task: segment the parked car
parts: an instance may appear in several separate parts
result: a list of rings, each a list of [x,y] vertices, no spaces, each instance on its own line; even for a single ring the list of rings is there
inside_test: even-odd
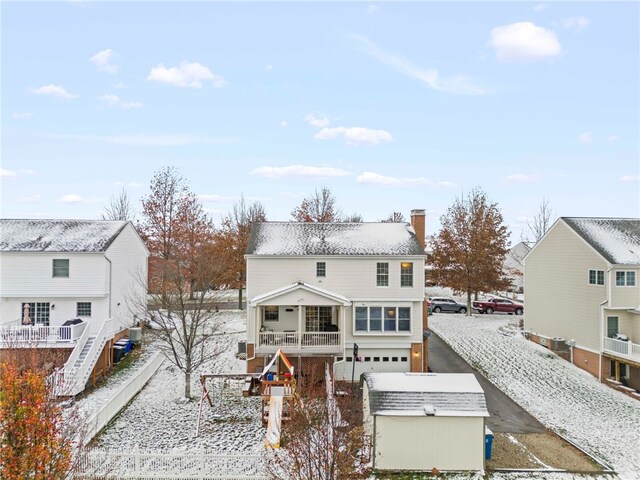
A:
[[[473,309],[478,311],[480,313],[492,314],[495,312],[504,312],[510,314],[522,315],[524,311],[524,305],[514,302],[511,300],[497,297],[481,301],[474,301],[472,305]]]
[[[429,297],[428,301],[428,305],[433,313],[447,312],[462,313],[466,313],[467,309],[466,305],[455,301],[454,299],[445,297]]]

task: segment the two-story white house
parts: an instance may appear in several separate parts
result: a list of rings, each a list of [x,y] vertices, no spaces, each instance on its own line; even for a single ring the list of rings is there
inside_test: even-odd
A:
[[[640,219],[562,217],[558,219],[546,234],[525,257],[525,327],[533,340],[548,346],[555,344],[553,339],[559,337],[567,342],[573,363],[602,380],[610,378],[627,383],[629,387],[640,390]]]
[[[144,307],[146,302],[147,250],[132,223],[124,221],[1,219],[0,224],[0,348],[9,349],[24,347],[55,350],[64,363],[65,382],[74,382],[72,395],[81,391],[93,373],[107,369],[111,362],[111,349],[114,339],[126,335],[126,329],[144,317]]]
[[[270,356],[280,348],[292,361],[298,372],[306,375],[326,362],[332,363],[336,380],[351,380],[353,374],[356,380],[365,372],[427,372],[427,349],[425,334],[427,320],[424,294],[425,232],[425,210],[413,210],[411,225],[404,223],[322,223],[266,222],[253,224],[246,256],[247,276],[247,369],[250,373],[262,369]],[[354,357],[354,348],[357,344],[358,350]]]

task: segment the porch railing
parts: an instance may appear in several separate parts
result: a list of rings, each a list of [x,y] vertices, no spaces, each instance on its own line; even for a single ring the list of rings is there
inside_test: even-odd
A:
[[[306,348],[311,349],[317,348],[319,349],[329,347],[338,347],[342,345],[342,332],[301,332],[294,331],[290,332],[260,332],[258,338],[258,345],[262,347],[292,347],[304,349]]]
[[[334,346],[340,345],[340,332],[304,332],[303,335],[302,342],[303,346],[315,347],[316,346]]]
[[[298,346],[299,332],[260,332],[260,345],[287,346]]]
[[[80,337],[87,326],[86,321],[79,324],[68,326],[43,326],[39,325],[29,326],[8,326],[0,327],[0,342],[6,345],[48,343],[55,342],[70,343],[74,342]]]
[[[637,361],[640,360],[640,344],[633,343],[629,341],[623,341],[605,337],[604,340],[604,351],[614,354],[630,358]]]

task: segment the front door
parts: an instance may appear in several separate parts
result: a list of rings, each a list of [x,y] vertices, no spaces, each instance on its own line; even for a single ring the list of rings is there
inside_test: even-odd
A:
[[[615,334],[619,333],[619,317],[617,316],[611,316],[607,317],[607,337],[612,338]]]

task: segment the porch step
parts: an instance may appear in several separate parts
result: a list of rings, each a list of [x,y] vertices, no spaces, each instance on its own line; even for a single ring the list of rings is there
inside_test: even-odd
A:
[[[78,359],[74,365],[75,368],[80,368],[83,364],[87,357],[88,353],[96,338],[95,336],[89,336],[85,345]]]

